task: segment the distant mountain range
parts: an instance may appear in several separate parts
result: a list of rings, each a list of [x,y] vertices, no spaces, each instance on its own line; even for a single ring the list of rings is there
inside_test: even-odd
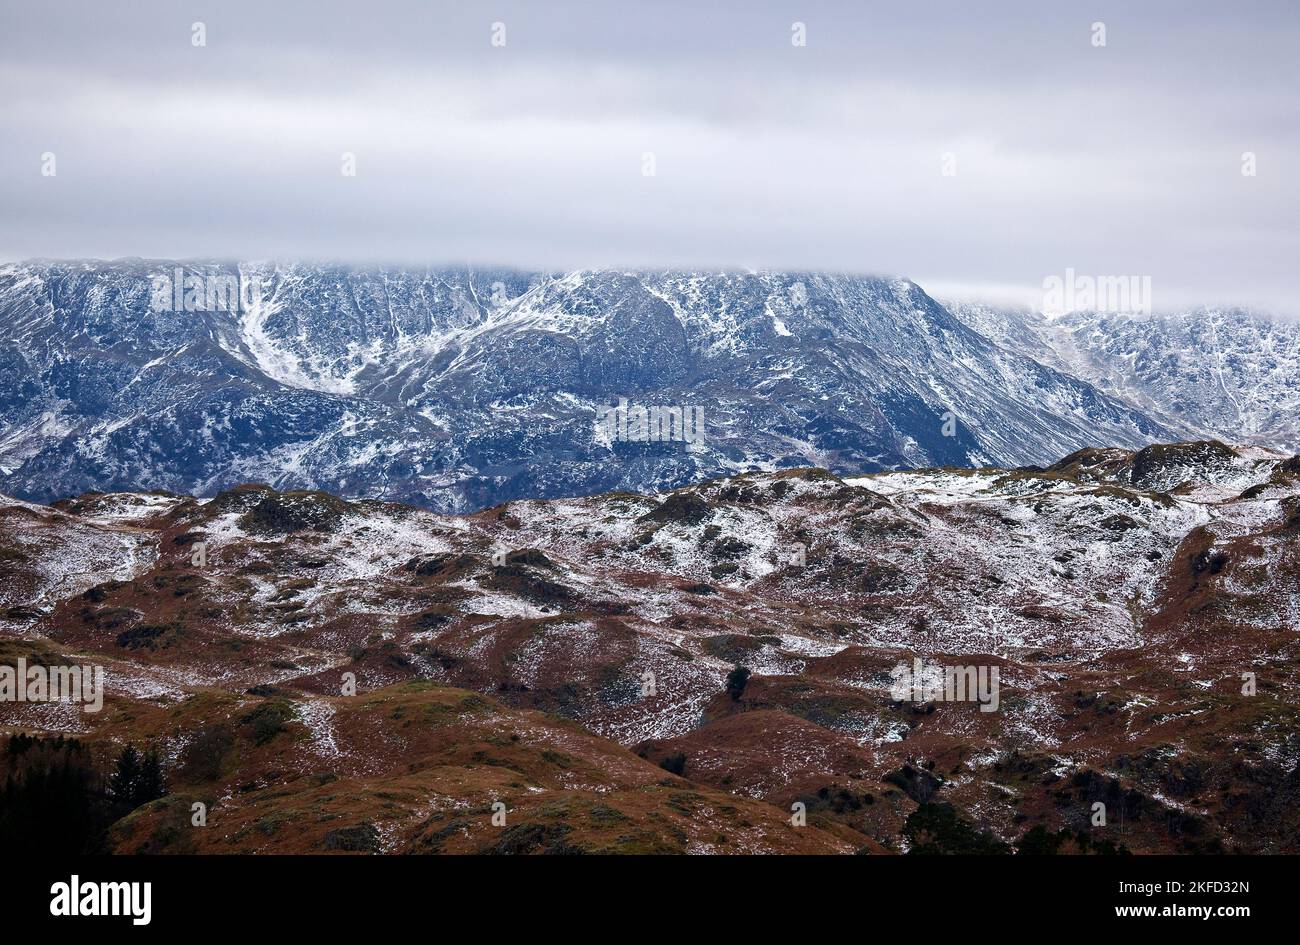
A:
[[[1026,310],[995,310],[976,304],[956,302],[947,306],[958,319],[1003,347],[1080,378],[1187,437],[1213,437],[1293,452],[1300,448],[1300,325],[1245,311],[1204,309],[1169,315],[1141,316],[1076,312],[1055,320]]]
[[[662,489],[744,471],[821,466],[843,475],[922,466],[1044,465],[1079,448],[1213,437],[1294,450],[1300,363],[1298,329],[1235,311],[1145,319],[1074,315],[1058,320],[965,304],[945,307],[908,280],[814,273],[622,271],[535,272],[121,260],[113,262],[31,262],[0,266],[0,492],[44,502],[90,490],[165,490],[205,496],[246,481],[411,502],[440,511],[467,511],[509,500]],[[703,415],[703,437],[637,438],[636,410],[657,408],[666,433],[678,411]],[[256,285],[256,297],[186,300],[185,282]],[[596,418],[621,398],[633,421],[633,436],[601,437]],[[159,291],[159,279],[177,283],[178,292]]]

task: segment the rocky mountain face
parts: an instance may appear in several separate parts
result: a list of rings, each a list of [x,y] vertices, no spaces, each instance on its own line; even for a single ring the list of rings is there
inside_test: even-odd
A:
[[[1133,446],[1174,438],[1183,429],[1176,412],[1131,402],[1121,385],[1095,371],[1074,377],[1068,367],[976,331],[907,280],[796,273],[577,272],[557,274],[459,269],[416,270],[124,260],[110,263],[24,263],[0,267],[0,489],[31,501],[50,501],[89,490],[168,490],[206,496],[243,482],[405,501],[440,511],[469,511],[507,500],[670,488],[736,472],[818,466],[845,474],[934,465],[1041,464],[1091,444]],[[595,433],[598,413],[624,398],[630,408],[699,409],[704,419],[703,438],[664,437],[602,441]],[[225,278],[260,288],[247,299],[188,298],[185,281]],[[159,277],[180,287],[156,298]]]
[[[948,309],[965,324],[1006,348],[1087,382],[1184,437],[1209,437],[1291,451],[1300,449],[1300,324],[1242,311],[1205,309],[1173,314],[1148,316],[1077,312],[1052,320],[1030,310],[996,309],[977,304],[950,303]]]
[[[106,755],[127,741],[161,747],[171,793],[116,822],[109,837],[116,851],[661,852],[791,851],[1296,852],[1300,849],[1300,637],[1300,458],[1204,441],[1132,449],[1084,449],[1039,468],[899,471],[845,478],[821,469],[754,471],[651,496],[618,491],[583,498],[514,501],[463,517],[315,492],[240,485],[207,499],[170,494],[92,493],[47,506],[6,499],[0,506],[0,665],[92,663],[106,667],[104,711],[87,714],[74,704],[0,702],[0,727],[70,734]],[[905,681],[920,660],[918,679],[963,666],[999,688],[982,701]],[[208,827],[188,825],[193,802],[209,804]]]

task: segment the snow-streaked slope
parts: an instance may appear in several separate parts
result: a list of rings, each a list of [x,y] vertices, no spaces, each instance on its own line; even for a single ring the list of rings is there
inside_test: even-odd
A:
[[[1077,312],[1053,320],[1031,311],[993,308],[979,304],[954,302],[947,306],[959,319],[1007,348],[1080,378],[1187,437],[1208,437],[1290,451],[1300,448],[1300,324],[1242,310],[1199,309],[1172,314],[1132,315]]]
[[[170,261],[125,260],[109,263],[31,263],[0,266],[0,487],[25,498],[51,499],[88,490],[163,489],[205,495],[243,480],[402,500],[450,511],[483,507],[506,499],[667,488],[719,474],[817,464],[849,474],[928,465],[1033,464],[1094,444],[1136,445],[1172,438],[1173,426],[1036,357],[997,343],[966,325],[908,280],[820,273],[616,271],[525,273],[504,270],[359,268],[273,263],[184,263],[186,275],[238,275],[261,285],[260,303],[232,311],[152,311],[150,278],[178,267]],[[641,406],[705,407],[705,441],[604,445],[592,435],[596,410],[622,396]]]

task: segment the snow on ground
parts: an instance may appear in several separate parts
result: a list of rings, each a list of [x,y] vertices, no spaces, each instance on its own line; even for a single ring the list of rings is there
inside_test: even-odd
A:
[[[333,705],[325,699],[314,698],[295,702],[295,710],[298,718],[308,730],[313,754],[318,757],[338,759],[345,755],[336,742],[333,721],[336,711]]]
[[[865,477],[844,479],[845,484],[866,488],[883,495],[947,504],[959,503],[981,498],[999,498],[1000,496],[988,494],[1001,474],[991,474],[978,472],[960,473],[938,470],[929,471],[885,473]]]
[[[138,524],[168,512],[184,501],[184,497],[158,494],[112,493],[94,499],[89,509],[78,514],[79,518],[96,523],[114,525]]]

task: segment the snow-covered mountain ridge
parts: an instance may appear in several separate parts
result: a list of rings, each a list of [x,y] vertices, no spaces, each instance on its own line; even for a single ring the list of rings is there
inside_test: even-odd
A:
[[[1179,413],[1155,397],[1174,393],[1153,384],[1147,404],[1105,373],[991,336],[957,317],[909,280],[818,273],[617,271],[536,272],[122,260],[113,262],[32,262],[0,266],[0,490],[41,502],[90,490],[164,489],[206,496],[243,481],[402,500],[444,511],[465,511],[515,498],[581,495],[610,490],[647,491],[744,471],[819,465],[847,475],[915,467],[1042,464],[1087,445],[1126,446],[1188,438]],[[640,408],[704,408],[703,441],[603,441],[593,433],[597,413],[621,398]],[[235,278],[261,287],[255,303],[188,311],[156,305],[154,281],[179,267],[187,278]],[[1252,375],[1219,370],[1222,385],[1246,384]],[[1271,428],[1261,419],[1259,443]]]
[[[960,321],[1006,348],[1072,375],[1123,401],[1187,438],[1216,438],[1291,452],[1300,448],[1300,324],[1244,310],[1201,309],[1171,314],[1137,315],[1077,312],[1053,319],[1028,310],[996,309],[972,303],[951,303],[946,306]]]

